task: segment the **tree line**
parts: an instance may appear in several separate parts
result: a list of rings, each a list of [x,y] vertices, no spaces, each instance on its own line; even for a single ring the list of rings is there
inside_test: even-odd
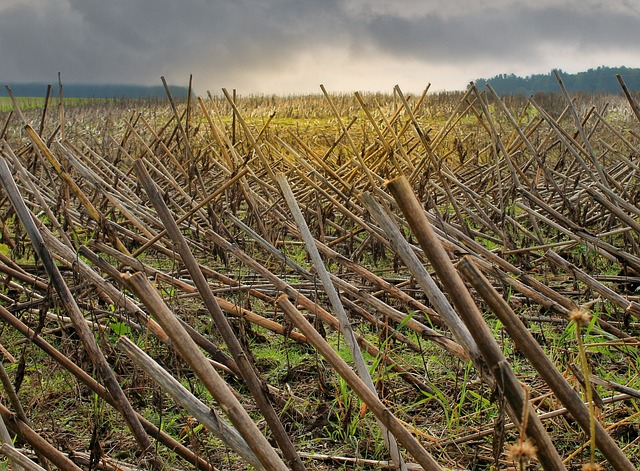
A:
[[[558,69],[558,71],[566,87],[569,92],[606,93],[618,93],[622,91],[615,75],[621,75],[627,87],[632,90],[640,90],[640,69],[623,67],[607,67],[603,66],[574,74],[570,74]],[[535,93],[559,92],[559,86],[555,76],[552,71],[546,74],[538,74],[522,77],[512,74],[499,74],[488,79],[479,79],[475,81],[477,88],[484,88],[487,82],[501,95],[531,95]]]

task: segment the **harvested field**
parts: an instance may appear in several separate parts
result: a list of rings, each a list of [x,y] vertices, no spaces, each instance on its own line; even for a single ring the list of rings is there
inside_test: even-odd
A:
[[[0,112],[0,274],[1,418],[9,432],[0,427],[3,455],[61,469],[406,469],[597,469],[634,470],[640,466],[640,357],[638,351],[640,324],[640,108],[621,80],[620,96],[569,96],[559,81],[559,94],[499,99],[491,90],[418,96],[357,94],[289,97],[242,97],[225,91],[184,101],[104,101],[69,105],[53,96],[39,106]]]

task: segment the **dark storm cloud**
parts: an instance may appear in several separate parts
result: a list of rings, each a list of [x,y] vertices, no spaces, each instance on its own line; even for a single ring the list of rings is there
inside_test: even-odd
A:
[[[135,82],[157,84],[161,75],[184,82],[188,74],[193,73],[197,82],[231,84],[240,79],[246,88],[268,77],[276,84],[278,77],[288,77],[295,85],[309,79],[315,87],[324,79],[317,74],[338,75],[352,74],[353,87],[373,79],[386,63],[398,65],[401,60],[410,61],[415,70],[437,66],[467,70],[470,79],[478,76],[472,70],[484,64],[494,64],[496,73],[528,68],[546,73],[551,67],[572,67],[608,53],[617,64],[589,64],[640,66],[640,55],[635,52],[640,38],[640,8],[625,0],[598,1],[582,0],[519,2],[508,0],[449,1],[407,0],[266,0],[0,0],[0,81],[54,81],[58,70],[67,81]],[[621,57],[634,57],[637,63],[620,64]],[[566,51],[567,57],[558,57],[558,50]]]
[[[222,74],[231,69],[249,68],[257,71],[277,67],[293,55],[309,49],[323,37],[331,44],[339,34],[335,19],[326,13],[336,9],[330,2],[303,2],[288,0],[266,2],[187,0],[179,2],[172,0],[133,1],[129,0],[53,0],[49,2],[21,2],[3,10],[0,5],[0,54],[3,76],[39,79],[61,69],[74,76],[74,80],[120,80],[157,81],[160,74],[175,70]]]
[[[571,5],[556,5],[541,9],[533,8],[523,4],[503,9],[487,6],[481,12],[475,11],[467,14],[463,11],[456,15],[445,17],[431,13],[421,16],[410,18],[377,15],[369,19],[366,30],[369,40],[375,44],[377,49],[400,55],[431,60],[458,62],[499,57],[505,60],[532,60],[544,54],[544,46],[556,44],[574,48],[584,53],[597,50],[636,50],[640,35],[638,15],[616,9],[600,10],[596,16],[593,10],[586,11]]]

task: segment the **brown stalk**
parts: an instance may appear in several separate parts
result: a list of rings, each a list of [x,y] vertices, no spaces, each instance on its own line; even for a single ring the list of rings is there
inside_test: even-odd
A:
[[[9,458],[13,463],[13,469],[17,471],[23,470],[32,471],[46,471],[45,469],[32,461],[23,454],[21,453],[8,442],[4,442],[0,448],[0,452]]]
[[[580,397],[553,364],[526,327],[503,298],[493,287],[474,264],[470,257],[464,256],[458,264],[458,268],[492,309],[517,347],[529,360],[550,388],[587,434],[590,432],[591,421],[589,411],[582,401]],[[596,443],[598,447],[614,469],[631,471],[635,468],[598,421],[596,424]]]
[[[310,312],[317,316],[334,330],[339,331],[338,319],[325,310],[324,308],[310,299],[277,276],[244,252],[235,244],[231,244],[225,239],[213,231],[209,231],[205,234],[213,240],[216,244],[235,257],[249,268],[265,278],[279,290],[287,294],[292,298],[297,300],[298,304]],[[382,355],[384,365],[390,366],[396,372],[406,381],[419,389],[426,391],[432,390],[415,375],[412,374],[392,361],[387,356]],[[374,345],[361,335],[355,335],[360,346],[371,355],[375,357],[381,355],[379,348]]]
[[[186,240],[180,231],[151,178],[146,170],[142,161],[138,160],[134,164],[135,170],[148,196],[165,226],[169,235],[177,246],[177,250],[188,270],[210,314],[231,352],[238,366],[244,380],[265,417],[287,461],[294,470],[305,470],[304,466],[296,452],[291,441],[266,394],[261,380],[252,365],[210,289],[207,281],[190,249]],[[258,451],[254,450],[259,457]]]
[[[482,431],[473,433],[457,438],[448,440],[440,443],[442,447],[453,445],[457,445],[477,440],[491,435],[495,433],[494,427],[492,427]],[[561,408],[538,415],[540,419],[544,420],[566,415],[569,413],[567,408]],[[628,400],[631,396],[627,394],[619,394],[619,395],[608,397],[602,400],[606,404],[610,404],[622,401]],[[509,423],[504,426],[505,431],[519,428],[519,426],[513,423]]]
[[[250,447],[266,470],[284,471],[288,469],[271,446],[233,393],[229,386],[209,363],[207,359],[171,311],[166,305],[160,295],[141,272],[131,275],[124,275],[124,280],[153,314],[172,340],[176,349],[185,361],[190,365],[194,372],[231,421]]]
[[[105,387],[104,387],[67,357],[61,353],[21,321],[0,305],[0,319],[22,334],[24,337],[37,346],[61,366],[101,398],[117,409],[115,402]],[[200,469],[211,471],[216,471],[213,467],[186,447],[168,435],[153,424],[138,414],[138,418],[149,435],[155,438],[188,462]]]
[[[277,174],[275,178],[280,188],[304,242],[317,274],[328,297],[334,312],[338,318],[340,331],[351,353],[359,377],[368,389],[377,397],[377,392],[361,350],[358,344],[352,327],[333,281],[321,257],[315,242],[289,184],[284,174]],[[406,467],[397,447],[397,443],[392,431],[390,435],[384,424],[379,423],[380,428],[392,460],[397,463],[401,471],[406,471]]]
[[[402,235],[400,231],[375,198],[369,193],[364,193],[362,197],[368,210],[386,234],[395,253],[401,258],[433,305],[453,334],[458,343],[463,347],[467,356],[477,363],[480,356],[478,348],[465,325],[460,319],[449,302],[419,260],[416,254]]]
[[[371,391],[346,362],[344,362],[328,343],[304,317],[289,300],[286,295],[281,295],[277,301],[278,305],[301,332],[306,336],[309,341],[332,366],[336,371],[349,385],[353,390],[363,401],[376,417],[397,439],[426,471],[442,471],[442,469],[434,459],[381,401],[375,393]]]
[[[40,137],[28,123],[24,128],[25,131],[32,141],[51,165],[59,176],[68,186],[73,192],[90,215],[98,224],[103,225],[108,234],[112,238],[118,249],[125,253],[129,252],[119,239],[109,230],[108,226],[104,225],[104,217],[95,207],[86,195],[80,188],[66,171],[62,167],[60,163]]]
[[[143,454],[151,453],[153,448],[151,441],[142,427],[131,405],[124,394],[116,377],[97,343],[93,333],[86,324],[85,319],[54,261],[19,192],[4,159],[0,157],[0,180],[21,222],[30,238],[35,251],[43,264],[57,293],[62,305],[71,318],[78,335],[86,349],[88,354],[117,405],[127,424],[134,436]]]
[[[567,261],[555,252],[550,250],[545,253],[544,257],[556,265],[562,268],[566,271],[573,274],[578,279],[607,299],[625,311],[634,315],[635,317],[640,318],[640,305],[634,301],[630,301],[601,283],[575,265]]]
[[[121,337],[116,344],[134,363],[142,369],[183,407],[201,423],[205,425],[212,433],[222,440],[225,444],[258,470],[265,470],[258,459],[239,433],[218,416],[215,411],[203,403],[190,392],[179,382],[142,350],[126,337]]]
[[[187,131],[184,126],[183,126],[170,90],[164,76],[162,75],[161,80],[165,89],[176,123],[178,129],[182,138],[185,149],[188,165],[189,188],[191,185],[192,171],[194,163],[194,157]],[[189,107],[187,107],[187,128],[189,121],[188,117],[189,113]]]
[[[59,469],[65,471],[82,471],[82,469],[76,465],[24,422],[21,420],[7,408],[0,404],[0,414],[7,427],[32,446],[37,452],[45,457]]]
[[[451,296],[458,313],[475,339],[485,361],[493,375],[497,385],[503,392],[508,402],[512,420],[517,424],[523,415],[525,409],[529,409],[527,432],[533,439],[538,449],[540,461],[545,470],[565,470],[564,464],[549,436],[529,403],[524,404],[524,396],[520,385],[492,334],[483,319],[479,310],[428,221],[408,181],[404,176],[388,182],[387,187],[395,198],[419,243],[432,264],[447,293]]]

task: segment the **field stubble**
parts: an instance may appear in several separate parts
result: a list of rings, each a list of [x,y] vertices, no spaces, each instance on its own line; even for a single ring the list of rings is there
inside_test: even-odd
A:
[[[640,275],[638,183],[640,136],[633,97],[559,94],[498,99],[490,92],[470,88],[467,92],[406,97],[398,87],[394,93],[287,97],[211,95],[183,102],[105,100],[93,102],[17,100],[22,112],[0,108],[2,147],[0,206],[0,335],[4,368],[0,415],[15,438],[13,446],[38,462],[45,458],[61,469],[171,468],[266,469],[535,469],[579,469],[594,463],[606,469],[636,469],[640,463],[638,320]],[[283,179],[304,220],[294,219]],[[366,372],[354,366],[361,355]]]

